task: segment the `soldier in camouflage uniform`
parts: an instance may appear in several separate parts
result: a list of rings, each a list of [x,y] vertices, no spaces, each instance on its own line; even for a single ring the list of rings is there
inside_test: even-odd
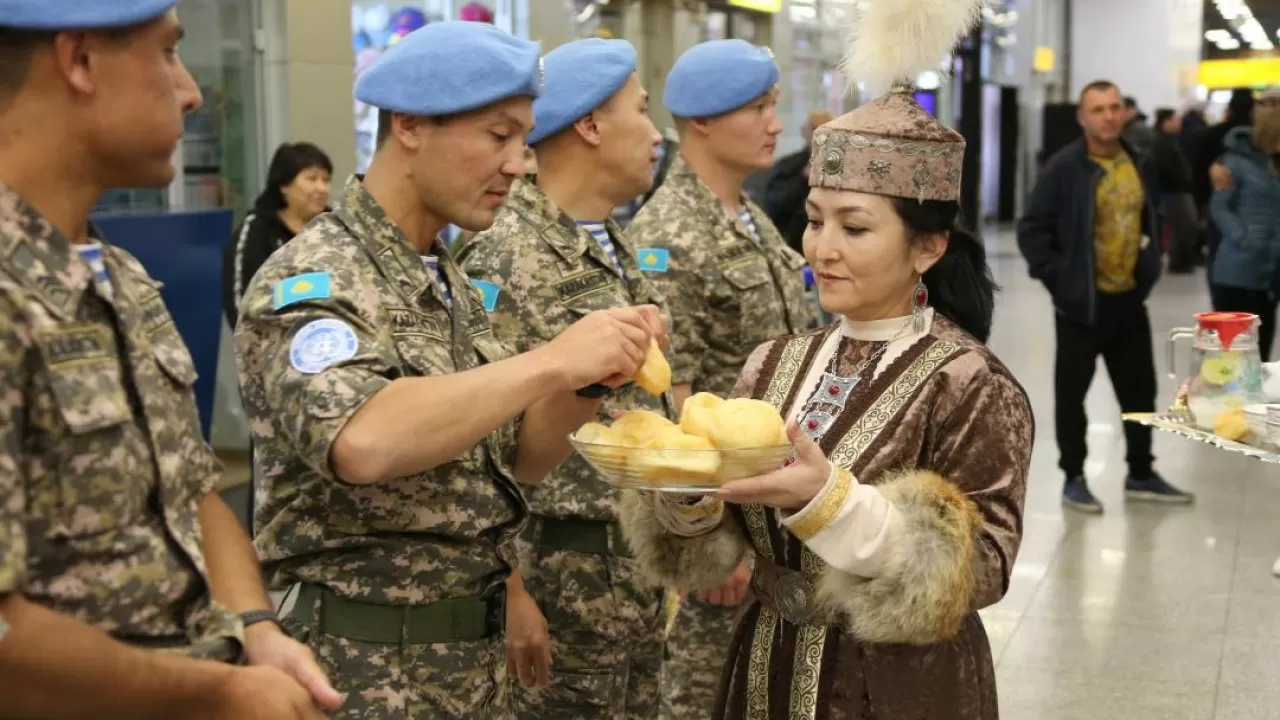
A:
[[[681,132],[680,152],[662,185],[640,211],[628,232],[639,253],[655,261],[640,265],[666,299],[671,317],[671,359],[677,403],[700,391],[728,397],[750,352],[762,342],[806,330],[810,321],[803,277],[804,259],[787,246],[762,209],[749,200],[741,189],[749,173],[772,166],[774,146],[782,127],[776,115],[778,69],[769,51],[737,39],[697,44],[678,59],[668,76],[664,99]],[[663,677],[663,720],[704,720],[712,715],[732,629],[751,574],[745,566],[721,586],[685,596],[673,625]]]
[[[106,244],[89,222],[90,209],[107,187],[163,187],[175,174],[170,159],[182,132],[182,114],[201,105],[199,89],[172,52],[182,34],[171,0],[89,3],[66,0],[8,0],[0,6],[0,663],[0,714],[6,717],[201,718],[317,718],[342,703],[305,647],[283,634],[274,619],[251,544],[235,516],[214,491],[222,468],[203,439],[193,395],[194,364],[155,283],[131,254]]]
[[[647,115],[647,96],[635,74],[636,50],[624,40],[584,39],[561,46],[546,55],[547,89],[534,103],[535,129],[527,141],[536,147],[541,171],[537,183],[519,182],[492,228],[480,234],[461,254],[466,273],[495,287],[490,317],[496,336],[521,352],[542,345],[586,314],[598,309],[660,303],[659,296],[637,267],[636,253],[609,215],[612,209],[644,192],[651,180],[660,136]],[[586,461],[575,455],[529,494],[533,517],[524,535],[521,571],[509,580],[508,646],[511,662],[526,687],[516,686],[514,698],[520,720],[656,720],[665,622],[661,588],[640,581],[617,524],[617,491],[604,484]],[[631,384],[614,392],[598,415],[605,422],[612,409],[648,409],[675,418],[669,396],[657,398]],[[547,677],[547,625],[553,669]]]
[[[487,228],[523,166],[524,137],[532,124],[531,101],[540,89],[538,46],[478,22],[441,22],[409,34],[360,77],[355,96],[380,110],[378,148],[366,177],[350,179],[333,213],[321,215],[264,265],[246,292],[236,336],[243,392],[263,470],[255,520],[259,547],[274,587],[288,587],[288,624],[313,647],[336,685],[351,694],[340,717],[385,720],[507,717],[504,586],[515,559],[509,548],[528,512],[516,482],[534,483],[568,456],[567,434],[595,415],[601,400],[578,397],[574,390],[636,373],[651,339],[662,334],[657,309],[626,308],[590,314],[543,348],[514,357],[493,334],[483,305],[490,291],[474,287],[454,263],[439,234],[448,222],[471,231]],[[464,71],[474,82],[454,82]]]

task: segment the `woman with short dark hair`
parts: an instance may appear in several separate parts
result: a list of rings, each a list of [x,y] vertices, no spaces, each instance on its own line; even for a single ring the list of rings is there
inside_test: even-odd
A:
[[[236,324],[240,299],[249,281],[269,256],[285,244],[313,218],[326,210],[333,168],[330,158],[316,145],[305,142],[282,144],[276,151],[269,166],[266,185],[250,213],[233,233],[224,251],[223,283],[224,287],[224,311],[233,329]]]

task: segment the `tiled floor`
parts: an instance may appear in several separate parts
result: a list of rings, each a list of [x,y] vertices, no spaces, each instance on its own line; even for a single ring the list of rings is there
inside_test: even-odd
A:
[[[1191,509],[1124,504],[1122,485],[1125,468],[1122,430],[1106,372],[1101,366],[1088,402],[1090,422],[1088,475],[1107,512],[1099,518],[1064,513],[1059,504],[1061,484],[1052,421],[1052,375],[1054,344],[1051,306],[1044,291],[1028,278],[1007,233],[991,242],[997,278],[1003,285],[992,346],[1029,390],[1039,424],[1026,512],[1026,531],[1010,592],[1002,603],[983,612],[998,665],[1003,720],[1247,720],[1280,718],[1280,581],[1270,575],[1271,564],[1280,553],[1280,469],[1175,438],[1157,437],[1158,467],[1168,480],[1197,494],[1199,502]],[[1149,303],[1160,371],[1166,371],[1164,338],[1169,328],[1188,325],[1192,313],[1208,308],[1203,273],[1192,277],[1167,276]],[[1175,381],[1161,377],[1162,403],[1173,397]]]

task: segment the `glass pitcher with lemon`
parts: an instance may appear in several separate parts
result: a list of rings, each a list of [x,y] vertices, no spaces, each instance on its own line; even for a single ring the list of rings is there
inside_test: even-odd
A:
[[[1177,340],[1192,339],[1191,363],[1188,376],[1184,378],[1185,401],[1196,425],[1203,429],[1212,430],[1217,419],[1227,412],[1265,401],[1262,387],[1263,375],[1258,336],[1259,318],[1254,314],[1233,312],[1204,312],[1194,316],[1197,322],[1195,328],[1177,328],[1171,331],[1167,343],[1169,376],[1177,379],[1176,354]]]

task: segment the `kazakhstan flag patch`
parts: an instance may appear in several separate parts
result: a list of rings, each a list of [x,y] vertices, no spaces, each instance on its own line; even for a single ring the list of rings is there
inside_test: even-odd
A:
[[[472,285],[480,294],[485,311],[491,313],[495,310],[500,293],[500,289],[498,285],[490,282],[472,278],[470,281]]]
[[[313,272],[287,278],[277,283],[273,289],[273,309],[277,311],[296,303],[311,300],[319,300],[329,298],[331,294],[331,275],[327,272]]]
[[[637,250],[637,260],[640,270],[646,272],[666,273],[669,269],[669,250],[661,248],[641,248]]]

